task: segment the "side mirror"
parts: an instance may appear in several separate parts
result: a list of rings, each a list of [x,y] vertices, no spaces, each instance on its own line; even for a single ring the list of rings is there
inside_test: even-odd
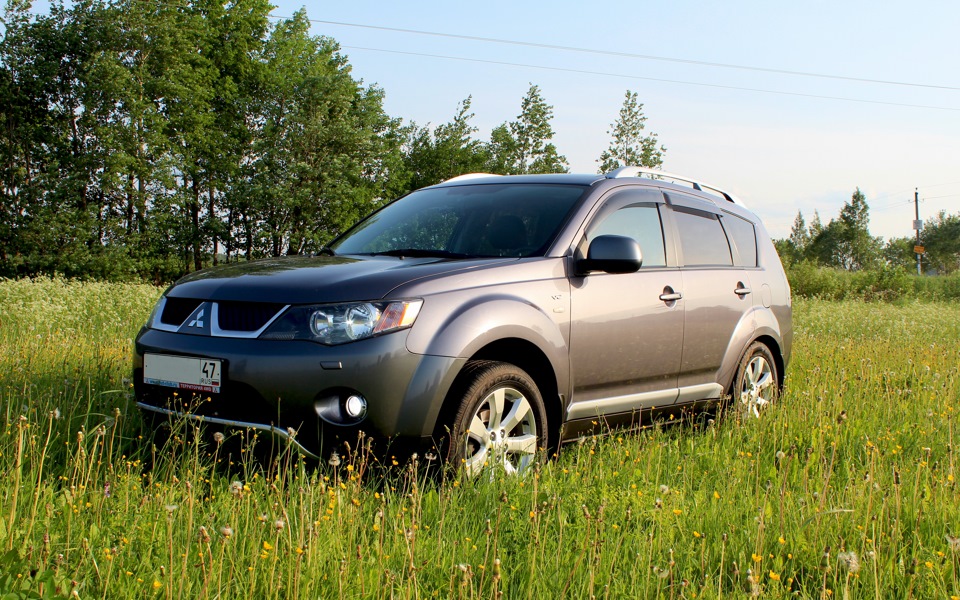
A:
[[[600,235],[590,243],[586,259],[578,260],[576,264],[577,274],[584,275],[592,271],[602,271],[608,273],[629,273],[636,272],[642,266],[642,254],[640,246],[635,239],[629,237],[614,235]]]

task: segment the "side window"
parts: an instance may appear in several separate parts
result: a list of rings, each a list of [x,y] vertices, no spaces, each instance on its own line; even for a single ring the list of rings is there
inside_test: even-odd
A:
[[[753,224],[746,220],[731,214],[725,214],[721,220],[725,230],[736,246],[742,267],[754,267],[758,266],[756,232]]]
[[[587,231],[587,238],[588,242],[601,235],[617,235],[630,237],[636,240],[640,246],[643,260],[642,268],[666,266],[663,232],[659,211],[657,205],[653,203],[638,203],[625,206],[608,214],[592,224]]]
[[[678,233],[683,257],[683,265],[688,266],[732,266],[733,262],[729,243],[717,215],[681,207],[675,207],[673,215]]]

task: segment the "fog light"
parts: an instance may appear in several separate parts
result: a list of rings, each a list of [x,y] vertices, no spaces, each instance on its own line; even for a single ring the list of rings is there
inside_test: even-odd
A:
[[[367,403],[365,399],[358,395],[350,395],[346,400],[344,404],[344,410],[350,417],[358,419],[363,417],[365,415],[367,407]]]

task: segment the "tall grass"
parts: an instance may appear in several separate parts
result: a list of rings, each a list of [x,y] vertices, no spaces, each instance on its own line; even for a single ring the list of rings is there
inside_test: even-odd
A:
[[[889,597],[960,598],[960,497],[957,489],[955,421],[960,391],[960,305],[931,303],[889,304],[800,301],[795,305],[796,345],[784,397],[760,420],[739,420],[732,415],[700,424],[607,435],[562,448],[558,456],[524,477],[471,480],[430,476],[439,467],[426,456],[383,472],[362,451],[342,452],[342,465],[315,468],[288,454],[264,469],[240,455],[232,468],[213,468],[227,446],[198,443],[193,426],[178,423],[173,443],[154,457],[132,403],[128,381],[130,341],[159,293],[155,287],[42,281],[0,281],[0,471],[0,545],[0,592],[43,592],[49,597],[116,598],[242,597],[551,598]]]

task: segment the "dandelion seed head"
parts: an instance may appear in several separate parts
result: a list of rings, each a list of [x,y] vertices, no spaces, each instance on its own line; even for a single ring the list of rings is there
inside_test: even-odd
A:
[[[848,552],[840,552],[837,556],[839,562],[842,567],[845,568],[848,573],[855,574],[859,572],[860,568],[860,562],[856,553],[852,551]]]

